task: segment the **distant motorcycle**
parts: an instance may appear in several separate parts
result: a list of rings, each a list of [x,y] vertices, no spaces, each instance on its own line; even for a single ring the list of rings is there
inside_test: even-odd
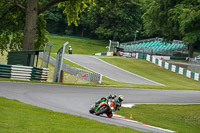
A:
[[[92,105],[90,110],[88,111],[92,114],[99,115],[105,114],[110,118],[112,118],[113,114],[112,112],[118,110],[119,110],[120,105],[119,107],[116,102],[115,103],[114,99],[110,99],[104,102],[100,102],[102,103]]]

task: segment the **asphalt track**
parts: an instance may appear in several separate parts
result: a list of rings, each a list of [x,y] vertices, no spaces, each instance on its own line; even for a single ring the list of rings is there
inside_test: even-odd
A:
[[[158,83],[142,77],[124,70],[110,64],[103,61],[99,59],[94,56],[82,55],[75,55],[65,54],[64,58],[82,66],[93,71],[101,74],[111,79],[118,81],[127,83],[140,84],[157,85],[163,85]]]
[[[141,131],[145,132],[164,133],[168,133],[172,131],[161,129],[140,123],[123,119],[115,115],[113,118],[108,118],[104,116],[96,116],[91,114],[90,115],[88,111],[91,105],[102,96],[107,96],[110,94],[117,94],[115,95],[124,94],[125,98],[124,104],[128,103],[137,104],[200,104],[200,91],[187,91],[165,90],[157,90],[139,89],[105,88],[86,87],[68,86],[57,85],[37,84],[27,83],[7,82],[0,82],[0,96],[2,96],[11,99],[16,99],[22,102],[33,105],[49,109],[58,112],[63,112],[85,117],[109,124],[113,124],[121,126],[129,127]]]

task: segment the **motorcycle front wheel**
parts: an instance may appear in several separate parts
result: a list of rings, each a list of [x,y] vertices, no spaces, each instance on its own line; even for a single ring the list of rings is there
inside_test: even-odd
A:
[[[94,112],[94,108],[92,106],[91,109],[89,111],[92,115]]]
[[[94,114],[99,115],[105,113],[106,113],[106,112],[108,108],[107,106],[103,106],[99,108],[99,110]]]

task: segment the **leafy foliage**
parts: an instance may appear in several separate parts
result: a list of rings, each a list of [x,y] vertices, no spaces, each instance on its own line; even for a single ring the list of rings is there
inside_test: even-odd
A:
[[[3,51],[7,51],[9,50],[14,51],[18,50],[16,51],[22,50],[23,44],[23,31],[25,20],[25,11],[21,8],[20,8],[11,1],[1,0],[0,1],[0,26],[1,24],[0,33],[0,51],[2,55],[3,53]],[[38,17],[37,28],[37,33],[35,41],[36,45],[36,49],[42,48],[43,46],[47,41],[47,37],[45,37],[46,31],[46,22],[44,19],[43,15],[39,15]],[[22,1],[17,1],[22,5],[24,5],[26,1],[24,0],[20,0]]]
[[[7,51],[8,46],[10,50],[20,50],[22,46],[22,35],[20,31],[23,28],[24,14],[22,9],[15,6],[12,2],[4,0],[0,0],[0,26],[1,24],[0,33],[0,51],[2,55],[3,53],[3,51]]]
[[[183,40],[191,44],[196,44],[200,42],[200,1],[198,0],[140,0],[142,1],[134,0],[95,0],[97,1],[91,0],[38,0],[38,12],[41,13],[45,11],[45,19],[43,14],[38,14],[37,31],[36,30],[35,47],[37,49],[41,49],[48,40],[45,36],[46,32],[46,19],[47,21],[47,30],[54,33],[66,34],[64,33],[83,36],[83,34],[90,37],[101,39],[109,39],[121,41],[126,41],[133,40],[136,30],[140,30],[139,34],[146,38],[146,36],[154,37],[159,36],[164,37],[169,40],[174,39]],[[0,52],[7,50],[7,45],[9,45],[11,50],[20,50],[23,46],[22,42],[25,19],[25,8],[28,0],[0,0]],[[75,26],[66,27],[71,24],[74,22]],[[54,5],[54,8],[48,9]],[[88,7],[88,10],[83,10]],[[145,36],[143,33],[145,30]]]
[[[64,7],[65,8],[63,12],[63,13],[67,15],[68,23],[68,25],[72,25],[70,24],[73,23],[77,26],[78,26],[77,21],[78,20],[80,19],[79,14],[80,13],[84,11],[84,9],[88,7],[87,4],[88,3],[92,3],[95,1],[93,0],[67,0],[63,2],[60,2],[58,5],[59,9],[60,7]]]
[[[169,15],[170,15],[169,19],[173,21],[176,21],[179,25],[179,30],[183,37],[183,40],[186,42],[190,43],[194,43],[199,40],[200,40],[200,5],[200,1],[194,0],[183,0],[181,3],[177,4],[174,8],[169,10]]]
[[[135,31],[141,28],[142,21],[141,17],[142,13],[140,9],[141,7],[141,3],[136,1],[137,0],[122,0],[124,1],[116,0],[96,0],[95,3],[96,4],[88,5],[88,9],[81,13],[78,19],[81,19],[77,22],[78,26],[79,27],[76,27],[72,25],[69,27],[65,26],[68,20],[62,18],[66,16],[61,15],[61,10],[59,9],[53,8],[48,11],[45,12],[45,18],[47,18],[48,25],[55,25],[50,27],[48,27],[48,31],[59,34],[63,34],[63,28],[64,26],[66,30],[66,34],[71,35],[88,36],[91,38],[105,39],[122,40],[133,39],[135,34]],[[59,26],[55,27],[57,24]]]
[[[143,16],[144,22],[145,24],[146,34],[151,35],[161,35],[169,39],[179,39],[189,43],[194,43],[200,40],[200,23],[199,25],[200,17],[200,1],[194,0],[153,0],[152,3],[151,2],[147,11]]]
[[[179,36],[178,27],[179,29],[178,23],[177,25],[176,21],[172,21],[168,19],[169,17],[168,11],[172,8],[177,4],[177,2],[173,0],[153,0],[149,5],[149,7],[146,13],[145,12],[143,16],[144,20],[144,25],[146,32],[147,35],[161,35],[166,37],[167,38],[172,38],[176,36]]]
[[[25,24],[25,13],[26,15],[25,8],[28,0],[0,0],[0,26],[1,24],[0,33],[0,52],[3,53],[3,51],[7,51],[7,45],[10,45],[10,50],[21,50],[21,48],[25,45],[30,45],[28,44],[22,44],[23,42],[23,32]],[[87,6],[86,4],[95,2],[92,0],[50,0],[52,1],[46,0],[38,0],[38,11],[39,13],[37,21],[36,35],[34,39],[35,43],[30,43],[31,45],[34,44],[35,49],[39,49],[43,48],[44,44],[48,41],[46,36],[44,35],[47,33],[46,28],[46,20],[44,19],[44,15],[40,13],[46,10],[52,6],[57,4],[58,3],[59,3],[59,7],[63,7],[63,13],[67,14],[68,22],[69,26],[72,22],[73,23],[77,26],[77,21],[79,18],[78,14],[82,12]]]
[[[87,20],[88,26],[92,33],[96,34],[100,39],[106,39],[119,40],[121,41],[129,39],[134,37],[135,33],[135,32],[139,27],[140,29],[141,19],[140,4],[134,0],[97,0],[95,5],[90,6],[88,12],[87,16]]]
[[[48,10],[44,12],[44,16],[46,21],[47,21],[47,31],[51,33],[64,34],[65,34],[65,30],[67,27],[67,19],[66,15],[61,12],[65,9],[62,7],[58,8],[58,5],[56,5],[54,6]]]

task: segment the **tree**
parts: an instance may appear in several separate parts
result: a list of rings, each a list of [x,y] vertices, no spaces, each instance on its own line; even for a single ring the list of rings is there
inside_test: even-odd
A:
[[[35,38],[40,38],[40,35],[36,36],[37,31],[38,27],[39,26],[43,26],[44,28],[44,25],[38,25],[37,27],[38,17],[39,15],[40,19],[40,24],[41,22],[44,24],[45,22],[42,15],[41,14],[45,11],[57,3],[59,7],[64,7],[63,13],[68,15],[67,16],[68,23],[70,26],[72,22],[73,23],[77,26],[77,21],[79,18],[79,13],[80,13],[86,8],[88,3],[90,4],[94,2],[93,0],[0,0],[0,21],[1,19],[0,24],[6,25],[4,27],[0,29],[0,38],[3,38],[4,42],[0,42],[1,51],[6,50],[6,46],[10,41],[15,39],[10,39],[10,35],[14,35],[22,37],[23,35],[23,50],[34,50],[35,48]],[[24,34],[19,34],[19,30],[23,29],[23,28],[24,26],[24,30],[23,30]]]
[[[3,51],[7,50],[7,47],[12,50],[17,49],[21,49],[22,47],[22,43],[23,37],[21,32],[20,31],[22,28],[23,30],[24,16],[23,10],[22,8],[18,8],[18,6],[12,2],[4,0],[0,0],[0,26],[1,24],[0,31],[0,51],[2,55],[3,53]],[[12,36],[12,40],[11,38]],[[17,43],[17,47],[16,45]],[[8,45],[9,44],[11,45]]]
[[[67,23],[67,19],[66,15],[61,12],[64,10],[61,6],[61,8],[57,8],[58,6],[59,5],[54,5],[53,7],[48,10],[45,11],[44,14],[45,19],[47,23],[47,31],[51,33],[54,33],[62,35],[65,34],[65,28],[63,27],[70,27],[66,25]]]
[[[87,29],[91,30],[91,33],[96,35],[100,39],[110,39],[114,40],[123,41],[129,39],[133,38],[131,39],[133,40],[136,30],[138,30],[139,29],[142,22],[141,17],[140,3],[135,0],[96,0],[96,4],[89,7],[87,13]]]
[[[137,30],[141,31],[139,33],[141,37],[141,35],[143,28],[141,16],[146,8],[143,4],[144,0],[138,2],[135,0],[121,0],[123,1],[115,0],[96,0],[94,5],[90,5],[84,12],[80,14],[80,20],[78,21],[78,25],[77,27],[73,25],[67,27],[63,25],[65,24],[67,19],[63,19],[63,18],[67,18],[62,14],[59,13],[63,10],[55,7],[54,7],[49,10],[45,12],[45,18],[47,21],[47,30],[52,33],[83,36],[98,39],[109,39],[121,41],[126,41],[133,40],[135,35],[135,31]],[[55,25],[55,27],[53,26],[51,25]]]
[[[189,57],[192,57],[193,53],[193,44],[199,41],[200,39],[200,23],[199,25],[200,17],[200,1],[192,0],[153,0],[149,7],[147,11],[143,16],[145,25],[146,33],[149,35],[161,35],[168,39],[168,40],[175,39],[183,40],[186,44],[189,44]]]
[[[47,31],[51,33],[62,35],[68,34],[66,35],[72,35],[81,36],[86,35],[85,32],[85,27],[87,19],[87,16],[84,14],[88,14],[85,11],[80,14],[80,18],[78,22],[78,26],[73,25],[69,26],[65,25],[68,23],[67,20],[66,14],[64,14],[61,12],[65,9],[63,7],[57,8],[58,5],[56,5],[54,6],[48,10],[44,12],[45,19],[47,22]]]
[[[195,43],[200,41],[200,23],[199,25],[200,19],[200,1],[192,0],[183,0],[181,3],[177,4],[174,8],[169,10],[169,15],[170,15],[169,19],[172,21],[176,21],[179,25],[179,32],[180,32],[182,36],[182,40],[187,43],[189,44],[189,57],[193,57],[193,50],[194,50],[193,46]]]

